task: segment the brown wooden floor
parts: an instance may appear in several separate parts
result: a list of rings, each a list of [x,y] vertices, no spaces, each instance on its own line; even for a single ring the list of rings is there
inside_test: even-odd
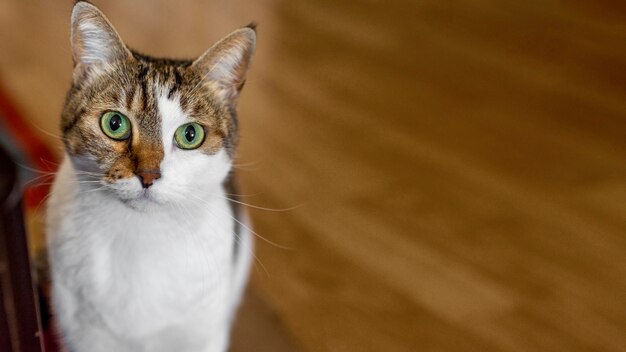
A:
[[[514,1],[464,0],[448,6],[444,1],[286,1],[117,0],[97,1],[129,44],[153,55],[195,56],[228,31],[252,20],[260,22],[258,52],[240,106],[243,134],[237,167],[250,203],[273,208],[299,207],[285,212],[252,210],[258,234],[289,249],[258,241],[257,262],[251,290],[234,338],[237,351],[626,351],[626,6],[621,1]],[[67,24],[72,1],[0,1],[0,76],[37,127],[55,133],[71,67]],[[55,137],[44,135],[51,145],[59,146]]]

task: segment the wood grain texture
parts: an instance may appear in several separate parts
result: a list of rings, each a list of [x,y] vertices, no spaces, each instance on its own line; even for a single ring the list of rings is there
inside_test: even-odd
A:
[[[620,1],[512,1],[466,0],[450,3],[438,1],[269,1],[96,1],[131,46],[155,55],[186,57],[198,55],[222,35],[253,20],[260,22],[258,50],[240,105],[242,142],[236,166],[249,203],[286,211],[252,210],[259,238],[250,299],[235,337],[238,350],[364,351],[626,351],[626,7]],[[71,65],[68,39],[68,20],[71,3],[6,0],[0,3],[0,74],[36,127],[55,133],[64,93],[69,84]],[[59,146],[58,140],[42,132],[52,146]]]

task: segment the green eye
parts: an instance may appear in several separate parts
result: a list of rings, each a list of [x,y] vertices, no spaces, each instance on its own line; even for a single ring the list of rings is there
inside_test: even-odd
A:
[[[109,137],[115,140],[124,140],[129,138],[131,133],[131,126],[130,122],[128,118],[122,114],[116,111],[108,111],[103,114],[100,121],[100,125],[103,132]]]
[[[205,137],[205,133],[204,128],[200,125],[196,123],[190,123],[179,126],[175,133],[174,138],[178,147],[182,149],[195,149],[199,147],[203,142]]]

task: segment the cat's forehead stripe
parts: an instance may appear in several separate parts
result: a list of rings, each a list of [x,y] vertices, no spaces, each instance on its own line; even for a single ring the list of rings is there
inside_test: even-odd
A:
[[[148,102],[148,93],[147,88],[148,84],[147,80],[149,79],[146,76],[149,70],[148,66],[141,65],[137,75],[137,81],[139,82],[141,89],[141,109],[144,110],[146,109]]]
[[[125,95],[126,97],[126,108],[127,110],[131,110],[132,108],[133,102],[135,98],[135,92],[136,88],[134,84],[133,86],[132,84],[127,87]]]
[[[179,90],[181,85],[182,85],[182,77],[178,67],[173,66],[172,68],[171,66],[171,70],[173,73],[174,81],[169,91],[168,95],[168,99],[172,99],[175,93]]]

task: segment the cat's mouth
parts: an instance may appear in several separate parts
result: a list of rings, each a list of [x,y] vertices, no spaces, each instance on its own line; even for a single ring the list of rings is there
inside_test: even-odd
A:
[[[137,198],[137,200],[146,201],[154,201],[154,198],[150,189],[143,189]]]
[[[156,193],[153,187],[149,187],[129,192],[125,191],[114,190],[115,196],[117,198],[124,204],[128,206],[133,209],[139,210],[148,208],[153,206],[160,205],[163,203],[159,198]]]

